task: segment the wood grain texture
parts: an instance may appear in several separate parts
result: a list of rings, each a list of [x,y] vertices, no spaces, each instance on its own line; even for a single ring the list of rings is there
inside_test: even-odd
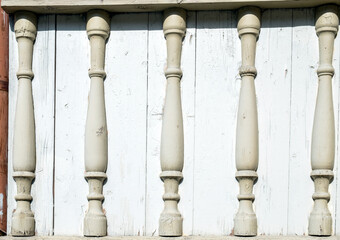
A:
[[[8,160],[7,150],[8,148],[8,87],[9,53],[9,17],[1,7],[0,9],[0,46],[2,46],[0,49],[0,229],[1,235],[6,235],[7,231],[7,182],[8,174],[7,176]],[[0,3],[1,6],[1,0]]]
[[[54,235],[83,235],[83,221],[85,212],[87,208],[87,203],[88,185],[84,177],[84,143],[85,127],[90,79],[87,71],[90,65],[90,48],[85,26],[85,17],[81,15],[72,15],[68,16],[57,16],[56,69],[56,98],[55,155],[55,196]]]
[[[292,10],[267,10],[263,12],[262,19],[262,27],[259,38],[256,59],[256,66],[258,71],[258,75],[255,81],[257,97],[259,122],[259,155],[258,182],[255,186],[255,206],[258,219],[258,234],[268,234],[272,235],[281,234],[287,234],[287,223],[289,156],[289,134],[290,112],[291,66],[291,38]]]
[[[160,159],[160,145],[162,121],[163,109],[165,94],[166,81],[164,75],[164,70],[166,62],[166,44],[163,33],[162,27],[163,17],[162,13],[149,13],[148,54],[148,88],[147,131],[147,158],[146,171],[147,175],[146,182],[146,219],[146,235],[153,236],[158,236],[158,224],[159,216],[162,210],[163,204],[162,196],[163,192],[163,184],[159,177],[161,172]]]
[[[140,12],[161,11],[173,7],[181,7],[190,10],[217,10],[236,9],[245,6],[257,6],[263,8],[290,8],[313,7],[327,3],[340,4],[340,0],[198,0],[133,0],[108,0],[104,1],[100,0],[2,0],[2,6],[9,14],[19,10],[26,10],[41,13],[79,13],[86,12],[92,9],[102,9],[114,12]]]
[[[313,202],[312,197],[313,187],[310,183],[311,160],[311,147],[312,127],[315,107],[317,87],[318,82],[316,73],[318,58],[318,41],[314,27],[314,10],[304,10],[293,11],[292,47],[291,60],[291,101],[290,124],[290,145],[289,162],[288,217],[288,233],[306,234],[308,226],[308,219]]]
[[[104,194],[105,198],[104,205],[108,222],[108,235],[145,235],[145,224],[146,152],[146,141],[147,77],[147,52],[148,30],[148,13],[142,14],[118,14],[113,16],[111,22],[111,33],[107,44],[106,65],[107,77],[105,81],[105,89],[109,142],[109,161],[107,173],[108,177],[107,182],[104,186]]]
[[[35,75],[32,84],[35,114],[36,134],[36,177],[32,187],[32,197],[33,195],[32,209],[35,215],[36,225],[36,235],[52,235],[53,231],[53,177],[54,155],[54,104],[55,78],[54,74],[55,54],[55,15],[45,15],[38,18],[38,27],[39,31],[37,35],[33,53],[33,71]],[[12,163],[13,129],[16,101],[18,82],[16,74],[18,64],[17,41],[16,43],[14,32],[10,30],[10,46],[11,50],[10,55],[10,63],[9,77],[10,81],[9,112],[9,164],[8,168],[9,172],[8,177],[8,212],[11,214],[16,207],[14,197],[16,190],[16,185],[12,177]],[[8,217],[8,232],[11,227],[11,217]],[[13,21],[11,21],[11,29],[13,26]]]
[[[197,12],[196,77],[195,120],[194,189],[194,200],[193,235],[227,235],[232,234],[233,224],[233,218],[236,213],[238,204],[237,196],[238,192],[238,184],[235,178],[236,167],[235,160],[236,119],[239,94],[240,80],[238,69],[241,65],[241,48],[236,27],[236,13],[229,11],[217,11],[213,12]]]

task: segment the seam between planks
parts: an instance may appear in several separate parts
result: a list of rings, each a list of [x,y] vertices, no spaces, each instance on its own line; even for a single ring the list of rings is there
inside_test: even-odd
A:
[[[292,11],[291,14],[291,47],[290,66],[290,102],[289,109],[290,107],[289,122],[290,120],[289,127],[289,142],[288,161],[288,183],[287,206],[287,210],[286,229],[286,233],[288,233],[289,229],[289,219],[290,213],[289,209],[290,195],[290,182],[291,184],[290,177],[291,157],[291,140],[292,120],[291,122],[292,114],[292,88],[293,80],[292,82],[293,74],[293,63],[292,65],[293,59],[293,52],[294,26],[294,11]]]
[[[197,19],[198,11],[195,11],[195,55],[194,59],[195,63],[194,82],[194,116],[193,143],[193,168],[192,166],[193,173],[192,180],[193,178],[192,193],[192,225],[191,234],[195,233],[194,232],[194,223],[195,217],[194,219],[195,209],[194,210],[195,202],[195,192],[194,194],[195,188],[195,150],[196,144],[195,146],[196,134],[196,85],[197,65]]]
[[[146,236],[147,224],[147,197],[148,183],[147,185],[148,179],[147,171],[148,161],[148,127],[149,121],[148,115],[149,107],[148,103],[149,99],[148,97],[149,91],[148,93],[149,81],[149,41],[150,35],[149,37],[150,31],[150,13],[147,13],[148,17],[147,18],[147,60],[146,79],[146,119],[145,140],[146,138],[145,147],[146,148],[145,155],[145,193],[144,200],[145,198],[144,207],[145,205],[144,212],[144,228],[143,235]]]

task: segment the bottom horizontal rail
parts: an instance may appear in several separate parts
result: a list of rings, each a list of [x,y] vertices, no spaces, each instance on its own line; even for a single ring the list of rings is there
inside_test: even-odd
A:
[[[303,236],[262,236],[248,237],[226,236],[194,236],[172,237],[158,237],[136,236],[125,236],[103,237],[97,238],[93,237],[69,236],[44,236],[22,237],[18,237],[6,236],[4,237],[0,237],[0,240],[15,240],[22,239],[29,240],[82,240],[91,239],[114,240],[166,240],[164,239],[171,240],[251,240],[293,240],[340,240],[340,236],[321,237]]]

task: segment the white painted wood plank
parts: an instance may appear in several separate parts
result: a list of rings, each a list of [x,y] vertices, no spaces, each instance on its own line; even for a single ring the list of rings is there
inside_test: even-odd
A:
[[[292,78],[291,117],[290,160],[289,185],[288,234],[308,234],[308,220],[313,204],[312,196],[314,189],[314,184],[310,177],[311,169],[311,140],[318,81],[316,70],[318,66],[318,39],[315,33],[314,22],[314,10],[295,10],[293,13],[293,26],[292,51]]]
[[[183,72],[183,76],[181,82],[181,89],[182,105],[183,119],[184,141],[184,155],[183,182],[180,184],[179,191],[181,198],[179,205],[179,209],[184,219],[183,222],[183,235],[193,235],[193,210],[194,173],[194,152],[195,122],[195,86],[196,78],[195,80],[196,58],[196,12],[188,11],[187,14],[187,29],[182,48],[182,60],[181,67]]]
[[[81,15],[61,15],[57,17],[57,38],[56,61],[56,117],[55,154],[55,211],[54,222],[55,226],[54,231],[55,235],[83,235],[83,222],[84,214],[87,209],[87,203],[88,185],[84,177],[84,139],[89,87],[90,82],[87,71],[89,67],[89,44],[85,27],[85,18]]]
[[[227,235],[232,234],[233,224],[233,218],[236,213],[238,204],[237,196],[238,192],[238,184],[235,178],[235,151],[236,121],[240,81],[238,69],[241,64],[241,49],[236,27],[236,12],[222,11],[220,12],[197,12],[197,18],[196,87],[195,130],[194,203],[193,235]]]
[[[256,63],[258,74],[255,82],[257,97],[259,125],[259,155],[258,180],[254,190],[256,196],[254,205],[258,220],[258,234],[273,235],[281,235],[287,233],[288,182],[289,162],[289,143],[290,109],[291,67],[291,40],[292,10],[265,10],[262,15],[262,26],[257,46]]]
[[[166,82],[164,75],[164,69],[166,62],[166,44],[162,29],[162,25],[163,17],[162,13],[149,13],[149,20],[148,67],[148,98],[147,143],[147,184],[146,188],[147,192],[146,199],[146,235],[154,236],[158,236],[158,222],[159,216],[163,208],[163,202],[162,198],[163,192],[163,184],[159,177],[161,172],[160,161],[160,146],[161,132],[163,108],[164,102]]]
[[[158,220],[163,207],[163,203],[162,196],[164,192],[163,187],[163,183],[159,177],[161,171],[160,162],[160,143],[162,120],[165,92],[166,80],[164,76],[164,69],[166,62],[166,44],[162,29],[163,15],[160,13],[150,13],[149,18],[149,49],[148,82],[148,129],[147,136],[148,140],[147,149],[147,191],[146,214],[146,235],[158,235]],[[184,178],[179,187],[179,191],[181,198],[179,205],[179,209],[184,219],[183,224],[183,235],[192,235],[193,191],[193,172],[194,160],[193,156],[194,146],[195,92],[195,40],[196,12],[188,12],[187,19],[187,32],[183,42],[182,57],[182,63],[183,77],[181,81],[182,104],[184,133],[184,167],[183,172]]]
[[[333,99],[335,119],[335,129],[336,133],[335,146],[339,146],[339,114],[338,116],[339,108],[339,99],[340,77],[340,38],[336,37],[334,44],[333,64],[335,71],[333,78]],[[339,193],[337,190],[339,183],[340,176],[339,167],[339,160],[338,162],[339,154],[339,147],[335,147],[334,172],[334,179],[330,186],[330,190],[331,198],[329,204],[329,208],[333,218],[333,234],[337,233],[337,224],[339,224],[339,216],[337,213],[338,209]]]
[[[9,15],[9,78],[8,101],[8,162],[8,181],[7,186],[8,190],[7,195],[7,233],[11,233],[11,220],[13,212],[16,207],[16,202],[14,198],[17,191],[16,184],[13,178],[13,164],[12,160],[13,156],[13,138],[14,130],[15,112],[17,96],[18,84],[17,80],[16,73],[18,69],[18,45],[16,41],[14,30],[14,16]]]
[[[38,18],[38,32],[34,47],[33,64],[33,70],[35,77],[32,84],[36,126],[36,154],[37,158],[36,173],[36,178],[32,187],[32,191],[35,197],[32,203],[33,209],[35,209],[36,229],[37,234],[44,236],[53,234],[53,192],[54,152],[54,114],[55,108],[54,104],[55,98],[55,15],[45,15]]]
[[[37,235],[52,235],[53,231],[53,177],[54,155],[54,92],[55,76],[54,72],[55,48],[55,15],[44,15],[39,17],[38,22],[38,32],[34,46],[33,61],[33,71],[35,76],[32,82],[32,86],[35,116],[36,136],[36,175],[35,180],[32,186],[32,197],[33,195],[32,209],[35,215],[36,227],[36,231]],[[9,170],[8,178],[9,182],[8,207],[8,231],[10,231],[12,213],[16,206],[14,196],[16,193],[16,185],[12,177],[12,159],[13,133],[18,81],[16,77],[18,62],[17,45],[14,32],[10,30],[10,77],[10,94],[9,99],[10,103],[9,118]],[[10,25],[13,26],[13,20]]]
[[[107,44],[106,65],[107,77],[105,81],[105,87],[106,105],[109,139],[108,145],[109,153],[109,160],[107,174],[108,177],[107,182],[104,186],[104,194],[105,198],[104,205],[108,221],[108,235],[144,235],[145,231],[145,196],[146,184],[145,180],[146,176],[146,137],[147,79],[148,13],[141,14],[117,14],[112,17],[110,38]]]
[[[339,121],[340,113],[339,109],[340,105],[340,64],[340,39],[338,36],[335,40],[334,46],[333,65],[335,69],[335,74],[333,78],[333,96],[335,119],[336,141],[335,157],[334,176],[334,180],[330,188],[331,196],[330,204],[331,206],[331,211],[333,219],[333,234],[340,235],[340,183],[339,154],[339,136],[340,138],[339,132],[340,128],[339,126],[340,122]]]
[[[18,49],[14,31],[14,17],[10,15],[9,38],[9,91],[9,96],[8,127],[8,178],[7,207],[7,232],[10,233],[11,229],[11,220],[13,211],[16,207],[16,202],[14,198],[17,190],[15,182],[13,178],[13,166],[12,162],[13,154],[13,133],[14,127],[15,113],[17,94],[18,81],[16,75],[18,68]]]

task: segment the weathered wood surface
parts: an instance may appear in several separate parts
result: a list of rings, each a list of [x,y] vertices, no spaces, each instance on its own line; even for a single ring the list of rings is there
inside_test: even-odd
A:
[[[245,6],[255,6],[263,8],[290,8],[313,7],[329,3],[340,4],[340,0],[132,0],[69,0],[3,0],[2,3],[3,8],[9,13],[12,13],[19,10],[25,10],[40,13],[82,13],[92,9],[102,9],[114,12],[140,12],[161,11],[173,7],[181,7],[190,10],[219,10],[236,9]]]
[[[227,236],[186,236],[182,237],[169,237],[165,239],[172,240],[249,240],[249,237]],[[315,237],[305,236],[259,236],[250,238],[253,240],[314,240],[321,239]],[[38,236],[34,237],[27,237],[24,239],[31,240],[85,240],[92,239],[87,237],[65,236]],[[105,237],[99,238],[104,240],[163,240],[163,237],[139,236],[108,236],[110,237]],[[1,240],[14,240],[19,238],[8,236],[4,237],[0,237]],[[340,238],[336,236],[326,237],[327,240],[337,240]]]
[[[262,15],[262,27],[258,41],[255,65],[258,73],[255,83],[258,107],[259,141],[259,154],[258,181],[254,188],[255,200],[254,207],[258,220],[258,234],[273,235],[307,235],[308,217],[312,209],[313,183],[310,179],[310,162],[312,127],[318,82],[316,72],[318,64],[318,39],[315,33],[313,9],[265,10]],[[160,179],[160,140],[165,88],[164,68],[166,60],[166,43],[162,31],[162,13],[114,14],[111,21],[111,34],[107,44],[106,61],[105,99],[107,113],[109,158],[107,173],[108,178],[104,186],[105,200],[103,204],[107,216],[109,236],[128,235],[158,236],[158,218],[162,208],[163,185]],[[234,176],[236,171],[235,159],[236,120],[240,85],[241,47],[236,28],[237,14],[231,11],[204,11],[198,12],[188,12],[186,36],[183,43],[182,67],[184,76],[181,81],[184,135],[184,179],[180,187],[179,209],[184,219],[183,235],[228,235],[233,233],[233,219],[237,209],[238,184]],[[85,15],[59,15],[54,27],[54,16],[39,17],[38,34],[34,51],[33,69],[35,73],[33,88],[37,138],[37,176],[33,186],[33,209],[37,222],[37,235],[50,235],[54,229],[55,235],[83,235],[83,220],[87,205],[88,186],[84,178],[84,134],[90,80],[87,71],[90,66],[90,50],[85,28]],[[12,133],[17,87],[16,73],[17,65],[17,47],[12,29],[10,35],[9,185],[8,212],[13,213],[15,187],[12,177]],[[333,219],[333,231],[340,234],[340,212],[338,155],[336,151],[334,172],[335,178],[330,187],[331,199],[329,206]],[[339,38],[336,38],[333,62],[335,73],[333,80],[333,93],[336,133],[338,137],[339,67]],[[54,54],[55,28],[57,33],[55,87],[54,82]],[[53,219],[53,161],[55,157],[54,199],[55,205]],[[54,128],[54,93],[56,98]]]
[[[249,237],[227,236],[186,236],[182,237],[169,237],[165,239],[172,240],[249,240]],[[314,240],[321,239],[315,237],[305,236],[259,236],[250,238],[253,240]],[[92,239],[87,237],[65,236],[38,236],[34,237],[27,237],[24,239],[31,240],[85,240]],[[105,237],[99,238],[104,240],[163,240],[163,237],[139,236],[108,236],[110,237]],[[1,240],[14,240],[19,238],[8,236],[4,237],[0,237]],[[326,237],[327,240],[337,240],[340,238],[336,236]]]
[[[32,209],[35,215],[36,234],[40,235],[51,235],[53,232],[53,188],[54,176],[53,172],[54,162],[54,145],[55,141],[54,134],[54,110],[55,74],[54,70],[55,50],[55,15],[41,16],[38,20],[38,31],[33,53],[33,71],[35,75],[32,85],[35,115],[36,133],[36,173],[35,180],[32,186],[32,197],[33,195]],[[13,138],[14,120],[18,82],[16,78],[16,73],[18,69],[18,50],[13,29],[14,23],[11,17],[9,40],[10,47],[9,62],[9,128],[8,155],[9,159],[8,166],[8,211],[9,215],[7,228],[9,233],[11,228],[11,216],[15,206],[14,196],[16,192],[16,185],[13,179],[12,161],[13,157]]]
[[[9,76],[8,78],[9,62],[9,17],[1,7],[0,10],[0,73],[0,233],[4,236],[7,232],[7,182],[8,156],[7,152],[8,148],[8,84]],[[1,6],[1,0],[0,3]]]

